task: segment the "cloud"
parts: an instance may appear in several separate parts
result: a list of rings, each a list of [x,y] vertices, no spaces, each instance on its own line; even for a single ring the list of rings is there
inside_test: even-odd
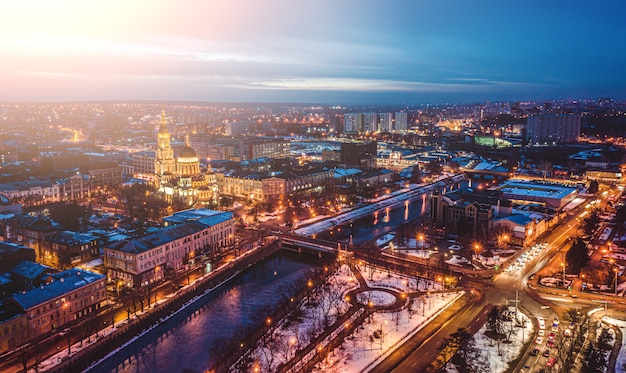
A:
[[[228,85],[226,86],[247,89],[272,90],[297,90],[330,91],[377,92],[436,92],[440,93],[449,92],[487,92],[518,87],[528,87],[535,86],[535,83],[492,81],[485,79],[469,79],[455,78],[450,80],[462,81],[462,83],[421,82],[378,79],[334,78],[290,78],[286,79],[265,80],[243,84]]]

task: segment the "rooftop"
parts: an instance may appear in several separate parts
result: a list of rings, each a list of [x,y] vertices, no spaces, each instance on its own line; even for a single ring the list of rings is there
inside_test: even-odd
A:
[[[22,260],[13,268],[12,272],[17,275],[30,280],[36,279],[37,277],[46,272],[52,270],[52,268],[39,263],[23,260]]]
[[[572,193],[576,192],[576,188],[553,183],[538,181],[537,180],[531,181],[525,181],[512,179],[507,181],[500,185],[497,189],[505,194],[523,196],[533,196],[539,198],[552,198],[561,199]]]
[[[26,310],[43,303],[62,296],[87,285],[106,279],[106,276],[74,268],[52,275],[53,281],[50,283],[26,292],[15,294],[13,299]]]

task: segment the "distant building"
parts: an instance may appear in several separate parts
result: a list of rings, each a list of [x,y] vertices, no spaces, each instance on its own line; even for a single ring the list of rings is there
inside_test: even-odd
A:
[[[20,203],[26,206],[30,206],[53,202],[58,202],[61,200],[60,187],[56,182],[40,180],[30,180],[24,181],[0,184],[0,193],[13,203]]]
[[[377,130],[380,132],[390,132],[393,130],[393,126],[394,120],[393,113],[387,112],[383,113],[379,113],[379,125]]]
[[[15,292],[20,291],[25,291],[33,289],[42,285],[47,282],[46,280],[50,274],[57,273],[58,271],[48,266],[28,260],[22,260],[13,267],[10,272],[14,283],[14,288]]]
[[[344,127],[343,132],[346,134],[354,134],[362,131],[363,125],[363,113],[348,113],[344,115]]]
[[[394,126],[393,130],[398,131],[406,131],[409,129],[408,126],[408,114],[405,112],[396,112],[395,115],[394,122]]]
[[[190,145],[189,136],[186,137],[185,146],[178,151],[177,157],[174,156],[174,151],[171,145],[171,137],[167,127],[167,121],[163,112],[157,138],[157,146],[154,167],[158,179],[159,191],[165,200],[170,203],[178,202],[185,206],[192,206],[199,202],[217,202],[218,192],[215,176],[212,172],[203,173],[200,168],[200,161],[195,151]]]
[[[585,171],[585,177],[589,180],[594,180],[612,182],[620,182],[623,176],[621,170],[617,169],[612,170],[610,169],[589,169]]]
[[[229,171],[217,174],[217,181],[222,194],[236,198],[254,201],[265,202],[281,199],[286,196],[290,196],[297,193],[305,195],[315,192],[323,192],[328,184],[333,182],[333,171],[322,167],[313,167],[308,169],[274,172],[260,172],[240,170],[238,171]]]
[[[153,174],[157,173],[155,163],[156,165],[156,155],[154,151],[145,151],[141,152],[131,154],[132,161],[133,173],[136,174]]]
[[[362,113],[363,119],[362,132],[367,132],[372,133],[377,131],[378,129],[378,114],[374,112],[369,112],[371,113]]]
[[[377,150],[377,141],[372,141],[370,142],[355,142],[341,143],[341,163],[344,168],[350,168],[367,169],[376,168]]]
[[[577,142],[580,136],[581,120],[581,115],[550,114],[545,115],[531,116],[527,117],[527,132],[528,140],[531,145],[541,144],[564,143]]]
[[[492,209],[492,203],[496,203],[500,207],[500,196],[474,195],[470,191],[466,192],[461,190],[445,194],[438,192],[433,193],[431,200],[431,219],[434,224],[441,227],[446,227],[448,234],[455,234],[460,236],[469,234],[474,237],[481,237],[485,238],[489,237],[492,226],[494,213]]]
[[[290,146],[289,141],[281,138],[263,138],[256,137],[252,138],[246,138],[239,142],[239,161],[250,160],[258,158],[284,158],[289,156],[289,150]]]
[[[515,202],[522,204],[540,203],[552,209],[559,210],[576,198],[578,194],[577,188],[555,183],[535,180],[530,181],[511,179],[499,185],[497,189],[503,193],[503,197]]]

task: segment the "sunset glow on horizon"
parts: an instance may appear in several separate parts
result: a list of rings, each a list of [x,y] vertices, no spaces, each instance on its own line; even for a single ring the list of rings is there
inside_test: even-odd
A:
[[[624,99],[626,52],[620,47],[626,40],[626,27],[621,19],[626,10],[626,3],[617,1],[589,6],[583,1],[570,2],[567,7],[541,2],[528,2],[522,7],[490,1],[471,3],[456,1],[439,4],[423,1],[369,2],[365,5],[356,1],[336,2],[244,1],[115,1],[2,1],[4,18],[0,26],[0,79],[6,88],[0,96],[1,101],[158,100],[345,102],[407,102],[475,100],[538,97],[553,98],[603,95]]]

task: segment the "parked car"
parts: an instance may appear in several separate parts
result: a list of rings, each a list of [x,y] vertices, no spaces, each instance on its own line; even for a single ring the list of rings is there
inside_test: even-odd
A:
[[[542,355],[545,357],[548,357],[550,354],[550,350],[546,349],[543,353]]]
[[[535,349],[531,350],[530,355],[533,356],[537,356],[539,354],[540,350],[537,348],[533,348]]]
[[[557,360],[556,357],[551,357],[546,363],[546,367],[553,367],[555,364]]]
[[[538,337],[535,339],[535,343],[539,345],[541,345],[542,344],[544,339],[542,338],[544,337]]]

